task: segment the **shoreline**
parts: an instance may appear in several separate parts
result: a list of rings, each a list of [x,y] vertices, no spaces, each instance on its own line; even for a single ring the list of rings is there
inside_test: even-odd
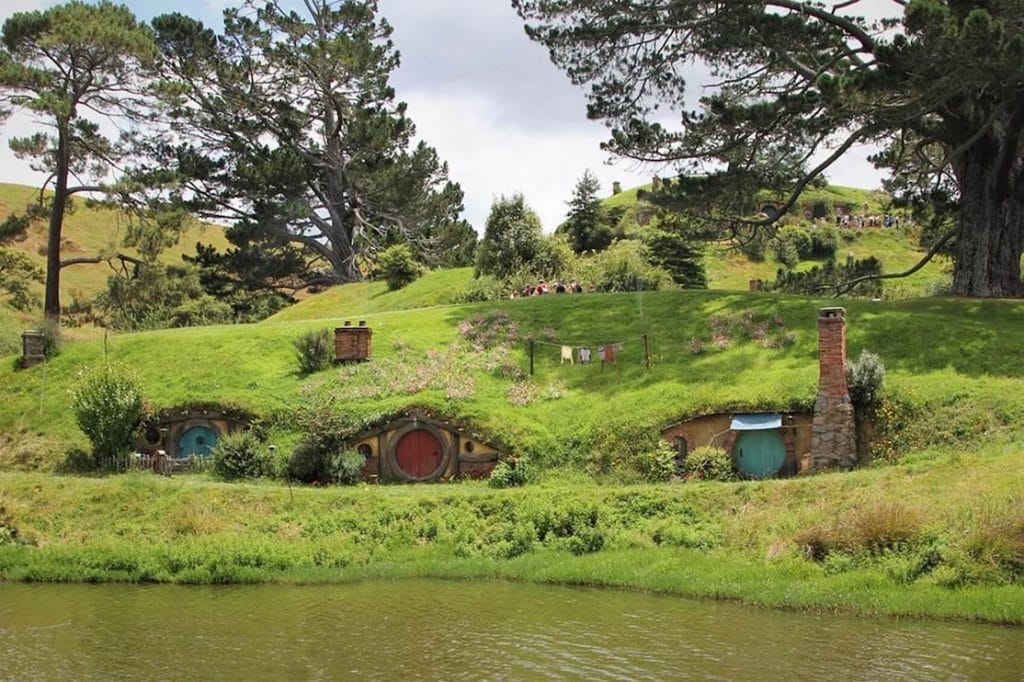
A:
[[[1015,477],[1005,469],[1019,454],[989,454],[974,461],[972,484],[950,489],[949,476],[963,477],[961,461],[935,461],[927,470],[890,467],[780,481],[649,485],[566,485],[494,490],[480,484],[292,489],[277,483],[220,483],[201,476],[165,478],[143,473],[90,479],[42,474],[0,473],[0,582],[223,584],[341,584],[364,580],[412,578],[490,580],[623,589],[697,599],[723,599],[758,607],[879,617],[925,618],[1024,626],[1024,587],[1015,564],[999,565],[988,555],[970,559],[978,538],[1017,518]],[[843,546],[821,559],[810,558],[804,542],[836,530],[835,520],[899,504],[918,510],[905,536],[881,548]],[[878,520],[882,526],[901,520],[899,515]],[[1004,536],[993,536],[996,549]]]

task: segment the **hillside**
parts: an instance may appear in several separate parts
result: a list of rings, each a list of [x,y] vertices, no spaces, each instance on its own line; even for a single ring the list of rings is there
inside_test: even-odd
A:
[[[107,357],[135,368],[155,409],[198,404],[224,404],[263,416],[287,415],[300,404],[337,398],[349,413],[370,419],[413,405],[431,408],[471,422],[497,435],[517,452],[530,454],[549,465],[585,466],[594,451],[640,438],[649,445],[660,427],[678,419],[716,410],[810,408],[816,386],[816,308],[833,302],[786,296],[700,291],[669,291],[628,294],[553,296],[492,304],[365,312],[385,295],[338,308],[320,305],[316,297],[287,311],[294,318],[257,324],[158,331],[110,337]],[[879,355],[889,371],[890,395],[921,416],[921,423],[908,428],[920,446],[967,442],[984,435],[1011,433],[1024,422],[1024,358],[1005,354],[1003,342],[1024,332],[1024,302],[918,300],[892,303],[848,301],[850,355],[867,348]],[[0,431],[29,430],[69,443],[81,441],[65,400],[81,368],[102,361],[102,342],[75,343],[46,367],[15,371],[11,360],[0,372],[5,398],[0,408]],[[374,329],[374,363],[299,377],[291,341],[305,330],[335,326],[358,314]],[[778,319],[793,344],[772,348],[736,338],[725,350],[693,353],[694,338],[711,346],[710,316],[739,321],[747,311],[763,319]],[[597,344],[620,341],[625,344],[617,365],[607,368],[558,365],[558,347],[538,346],[535,378],[524,377],[528,362],[523,341],[528,335],[555,343]],[[459,326],[480,313],[503,310],[516,329],[501,331],[513,345],[501,358],[474,351],[460,336]],[[449,275],[441,272],[421,279],[422,293],[446,288]],[[642,334],[650,341],[651,370],[644,369]],[[188,371],[167,371],[186,358]]]
[[[63,231],[62,258],[91,256],[116,251],[136,255],[133,249],[126,249],[120,246],[126,227],[126,218],[116,210],[101,208],[89,208],[81,198],[75,200],[75,209],[66,216]],[[61,289],[62,303],[69,304],[74,298],[89,299],[106,287],[106,281],[113,271],[106,263],[76,265],[63,269],[61,276]],[[210,244],[222,249],[228,245],[220,229],[197,224],[182,233],[177,245],[166,250],[161,257],[163,263],[180,264],[182,254],[195,254],[195,242]],[[23,208],[39,191],[26,186],[0,183],[0,220]],[[40,221],[30,227],[25,238],[12,244],[14,248],[21,249],[41,267],[45,267],[46,229],[45,221]]]
[[[548,296],[490,304],[360,312],[385,303],[388,296],[359,285],[340,311],[313,299],[288,311],[312,318],[131,334],[73,345],[47,365],[16,372],[10,359],[0,369],[0,540],[0,580],[219,583],[244,582],[338,582],[377,577],[492,578],[623,587],[789,608],[966,618],[1017,624],[1024,622],[1024,520],[1019,509],[1024,480],[1024,358],[1005,344],[1024,333],[1024,302],[928,300],[847,303],[851,354],[871,348],[888,367],[882,456],[897,460],[853,471],[787,480],[623,485],[632,462],[654,447],[660,426],[713,410],[809,409],[817,383],[816,309],[827,301],[788,296],[694,291]],[[105,357],[136,369],[152,407],[236,407],[261,418],[266,434],[285,458],[297,439],[292,415],[302,408],[342,414],[352,422],[377,423],[406,406],[425,408],[479,428],[531,462],[532,485],[497,492],[482,484],[292,488],[276,482],[221,484],[204,475],[160,477],[149,474],[80,478],[10,470],[55,467],[69,447],[85,446],[66,404],[80,371]],[[333,326],[356,313],[373,328],[372,361],[300,377],[290,342],[303,331]],[[625,342],[616,366],[561,366],[557,347],[538,346],[535,378],[526,377],[525,336],[576,343]],[[768,318],[792,343],[768,346],[735,338],[726,349],[694,353],[694,339],[710,338],[709,320],[727,325]],[[420,280],[419,300],[445,288],[448,275],[432,274]],[[509,348],[477,351],[464,334],[482,344],[502,335]],[[651,341],[651,368],[644,368],[641,334]]]
[[[859,259],[874,256],[882,262],[884,272],[901,272],[916,264],[927,252],[920,245],[914,228],[889,229],[877,228],[856,229],[857,240],[841,245],[837,258],[843,261],[849,254]],[[746,290],[751,279],[773,280],[781,266],[770,251],[762,261],[753,260],[727,245],[709,245],[705,260],[709,289]],[[813,229],[812,221],[804,217],[816,203],[820,202],[831,208],[840,207],[852,215],[879,216],[886,212],[887,197],[883,192],[830,185],[823,188],[809,189],[802,194],[792,215],[783,220],[784,224],[801,225]],[[883,296],[892,300],[926,295],[948,281],[949,260],[939,256],[911,277],[885,282]],[[627,189],[602,201],[604,208],[623,211],[617,228],[627,235],[640,233],[651,219],[653,213],[651,205],[637,197],[640,192],[650,190],[650,185]],[[821,260],[802,260],[795,269],[802,271],[821,264]]]

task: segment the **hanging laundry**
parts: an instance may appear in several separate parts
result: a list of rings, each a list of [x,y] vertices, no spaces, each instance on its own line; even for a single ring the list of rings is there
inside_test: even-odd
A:
[[[579,361],[582,364],[591,362],[591,349],[588,347],[582,347],[578,349]]]
[[[574,365],[574,360],[573,351],[572,347],[568,346],[561,346],[561,364],[567,361]]]
[[[615,343],[612,347],[615,353],[619,353],[623,351],[624,344],[620,342],[619,343]]]
[[[615,363],[616,359],[616,349],[615,345],[605,346],[604,352],[603,361],[610,363]]]
[[[602,363],[606,361],[606,350],[605,346],[597,346],[597,352],[598,356]]]

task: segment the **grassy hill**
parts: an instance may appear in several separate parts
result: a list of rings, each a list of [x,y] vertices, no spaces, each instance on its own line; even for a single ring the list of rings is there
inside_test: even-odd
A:
[[[434,273],[399,297],[362,284],[329,292],[289,309],[289,318],[248,325],[155,331],[74,344],[47,365],[16,372],[10,358],[0,370],[0,483],[0,533],[27,542],[0,542],[0,579],[213,582],[262,581],[331,582],[370,577],[498,578],[614,586],[732,599],[772,606],[1024,622],[1024,528],[1020,492],[1024,485],[1024,357],[1007,349],[1024,331],[1023,302],[928,300],[847,303],[851,353],[866,349],[879,353],[889,372],[884,420],[892,451],[906,452],[896,465],[782,481],[621,486],[622,477],[592,479],[587,473],[638,457],[656,441],[659,427],[687,416],[718,410],[810,408],[817,380],[816,311],[825,301],[800,297],[702,291],[552,296],[485,304],[384,311],[381,306],[441,300],[458,273]],[[8,471],[19,466],[52,466],[66,448],[84,444],[66,404],[81,370],[105,358],[134,367],[154,408],[213,403],[241,408],[265,419],[281,452],[294,441],[290,417],[299,407],[324,406],[370,422],[407,406],[427,407],[475,424],[534,462],[534,483],[521,490],[494,491],[479,483],[291,490],[277,483],[223,484],[198,475],[164,480],[149,474],[90,479]],[[297,334],[363,315],[374,330],[372,362],[300,376],[290,344]],[[626,343],[617,366],[560,366],[557,347],[539,346],[534,378],[526,376],[525,336],[558,343]],[[772,321],[772,348],[736,336],[727,348],[694,353],[694,339],[710,340],[709,320],[741,325],[752,318]],[[478,339],[484,318],[509,342],[508,349],[477,350],[463,335]],[[640,334],[651,342],[651,369],[644,367]]]
[[[114,209],[86,207],[83,200],[77,199],[75,203],[76,208],[66,216],[62,236],[62,258],[91,256],[118,251],[137,256],[133,249],[126,249],[120,246],[126,230],[126,217]],[[88,300],[104,289],[112,271],[106,263],[76,265],[63,269],[61,276],[61,289],[62,303],[67,304],[74,298]],[[219,228],[197,224],[183,232],[177,245],[166,250],[160,258],[165,263],[180,263],[182,254],[194,254],[196,242],[211,244],[222,249],[228,244]],[[0,221],[12,213],[20,211],[36,196],[38,190],[26,186],[0,183]],[[29,228],[24,239],[14,242],[11,246],[21,249],[41,267],[45,267],[47,228],[45,221],[40,221]]]
[[[849,254],[859,259],[874,256],[882,262],[884,272],[901,272],[916,264],[925,254],[914,229],[894,229],[867,228],[857,231],[858,237],[853,243],[842,244],[836,258],[843,261]],[[709,287],[713,289],[746,290],[751,279],[773,280],[781,266],[770,252],[762,261],[755,261],[724,244],[709,246],[705,260]],[[812,222],[802,217],[815,203],[822,202],[831,207],[841,207],[855,215],[883,215],[887,209],[888,195],[878,191],[831,185],[805,191],[785,223],[811,226]],[[911,277],[885,282],[884,298],[897,299],[926,295],[932,289],[948,280],[949,260],[939,256]],[[651,218],[652,206],[638,197],[640,192],[650,190],[651,185],[627,189],[602,201],[605,208],[624,211],[618,227],[626,234],[634,234],[641,231]],[[804,260],[795,268],[802,271],[820,265],[822,261]]]
[[[335,397],[353,414],[368,419],[414,405],[432,408],[474,422],[550,466],[567,462],[582,468],[596,450],[619,448],[631,441],[649,444],[660,426],[684,417],[717,410],[810,408],[816,386],[816,309],[829,302],[798,297],[705,291],[677,291],[544,297],[490,304],[367,312],[394,294],[376,294],[335,307],[339,292],[366,291],[375,285],[342,287],[294,306],[282,316],[258,324],[158,331],[111,337],[108,343],[75,343],[46,367],[16,372],[12,358],[0,371],[5,398],[0,408],[0,431],[41,431],[68,444],[80,440],[65,398],[81,369],[109,357],[138,371],[150,403],[157,408],[209,403],[226,404],[263,416],[285,415],[301,404]],[[921,414],[921,425],[908,429],[922,446],[1009,433],[1024,423],[1024,358],[1003,352],[1005,341],[1024,332],[1024,303],[994,301],[978,302],[927,299],[889,303],[848,301],[851,356],[866,348],[880,355],[889,370],[890,396]],[[358,314],[374,329],[374,362],[354,368],[332,369],[307,377],[299,376],[291,341],[305,330],[335,326]],[[626,344],[616,367],[558,365],[558,347],[538,345],[536,377],[523,377],[528,365],[523,339],[529,336],[548,342],[595,345],[617,341]],[[749,312],[761,320],[778,320],[778,336],[793,343],[770,348],[736,336],[724,350],[712,350],[710,320],[714,315],[732,324]],[[509,351],[474,351],[459,326],[488,311],[499,311],[514,324]],[[458,272],[429,274],[417,283],[419,292],[403,301],[440,299]],[[652,369],[643,366],[642,334],[649,335]],[[695,339],[708,350],[694,354]]]

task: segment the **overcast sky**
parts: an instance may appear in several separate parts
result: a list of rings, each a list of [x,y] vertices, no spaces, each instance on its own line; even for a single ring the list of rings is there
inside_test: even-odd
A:
[[[610,193],[612,180],[619,180],[625,188],[648,182],[652,174],[669,175],[664,169],[642,168],[625,160],[610,164],[598,145],[608,137],[603,124],[585,119],[585,95],[549,62],[545,49],[528,40],[509,0],[380,0],[380,11],[394,27],[394,39],[403,63],[392,79],[399,99],[406,101],[420,137],[432,145],[449,164],[451,178],[460,183],[465,193],[466,216],[480,232],[493,199],[519,191],[540,215],[546,231],[554,229],[565,217],[566,203],[578,178],[589,167],[602,182],[602,193]],[[219,31],[220,13],[230,0],[179,0],[171,5],[153,0],[132,0],[125,3],[144,21],[161,12],[177,11],[195,16]],[[7,137],[24,134],[34,127],[26,115],[14,116],[0,131],[0,181],[37,185],[44,179],[10,154]],[[828,177],[834,183],[869,188],[878,186],[878,173],[865,161],[866,151],[861,150],[833,168]],[[15,13],[57,4],[46,0],[1,0],[0,21]]]

